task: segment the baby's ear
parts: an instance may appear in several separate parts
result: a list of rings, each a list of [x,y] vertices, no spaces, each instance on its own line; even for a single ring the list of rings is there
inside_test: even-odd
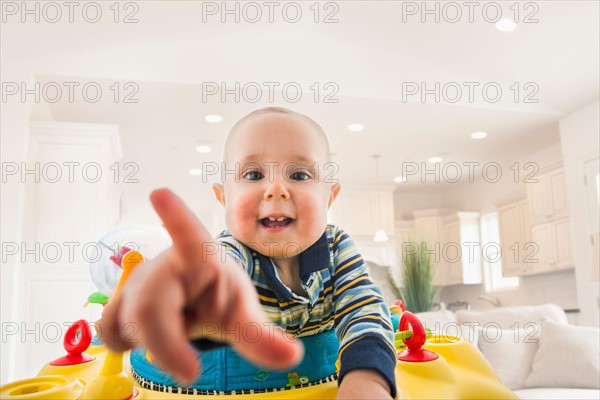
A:
[[[214,185],[213,183],[213,191],[217,199],[222,205],[223,206],[225,206],[225,197],[224,188],[223,184],[219,183],[215,183]]]
[[[329,198],[328,205],[328,209],[332,205],[334,201],[337,197],[340,191],[341,187],[342,186],[338,183],[336,183],[332,185],[331,192]]]

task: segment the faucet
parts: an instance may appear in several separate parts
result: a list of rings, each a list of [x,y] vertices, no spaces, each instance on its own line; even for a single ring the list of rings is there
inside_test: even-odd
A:
[[[500,307],[501,305],[501,301],[497,297],[485,295],[480,295],[478,299],[483,300],[484,300],[490,303],[495,307]]]
[[[448,304],[447,308],[452,311],[458,310],[459,309],[463,309],[470,310],[471,307],[468,301],[462,301],[458,300]]]

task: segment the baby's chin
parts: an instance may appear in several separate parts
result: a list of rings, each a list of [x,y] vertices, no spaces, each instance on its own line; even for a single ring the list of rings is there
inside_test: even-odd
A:
[[[292,260],[297,258],[299,254],[306,250],[320,239],[325,230],[326,222],[322,229],[316,226],[308,231],[304,230],[301,233],[295,230],[291,235],[283,233],[275,235],[271,238],[270,236],[263,236],[262,232],[257,232],[251,229],[236,231],[239,226],[227,229],[236,239],[254,251],[271,258],[286,259]],[[297,240],[292,239],[294,236]]]
[[[261,244],[257,243],[247,244],[249,247],[265,256],[272,258],[281,259],[295,260],[304,249],[300,245],[296,243],[284,243],[280,244],[271,242],[269,243]]]

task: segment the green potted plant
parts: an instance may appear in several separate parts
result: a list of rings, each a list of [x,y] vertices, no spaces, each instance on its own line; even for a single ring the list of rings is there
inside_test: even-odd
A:
[[[403,247],[401,261],[402,267],[403,286],[398,288],[390,271],[388,271],[388,280],[395,293],[403,302],[407,310],[414,313],[430,311],[433,307],[439,291],[433,282],[435,271],[435,267],[432,263],[429,256],[426,251],[427,245],[423,242],[415,251],[405,252]]]

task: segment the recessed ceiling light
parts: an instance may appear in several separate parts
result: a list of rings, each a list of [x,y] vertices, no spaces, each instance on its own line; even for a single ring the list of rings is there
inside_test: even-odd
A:
[[[210,115],[207,115],[204,120],[210,123],[218,123],[222,121],[223,119],[223,117],[219,115],[214,114]]]
[[[471,134],[471,138],[474,139],[478,140],[479,139],[483,139],[487,137],[487,133],[482,131],[476,131]]]
[[[209,146],[204,145],[200,145],[196,147],[196,151],[200,153],[207,153],[211,152],[212,148]]]
[[[516,29],[516,24],[513,20],[506,18],[502,18],[495,23],[496,28],[500,31],[503,32],[510,32]]]
[[[393,178],[394,182],[399,183],[405,183],[407,182],[407,178],[404,176],[397,176]]]
[[[354,124],[349,124],[347,127],[348,130],[354,132],[358,132],[364,130],[364,125],[356,123],[352,123]]]
[[[428,160],[429,163],[439,163],[443,160],[442,159],[441,157],[434,156],[436,157],[430,157]]]
[[[202,175],[202,173],[203,173],[201,169],[192,169],[188,172],[192,175]]]

